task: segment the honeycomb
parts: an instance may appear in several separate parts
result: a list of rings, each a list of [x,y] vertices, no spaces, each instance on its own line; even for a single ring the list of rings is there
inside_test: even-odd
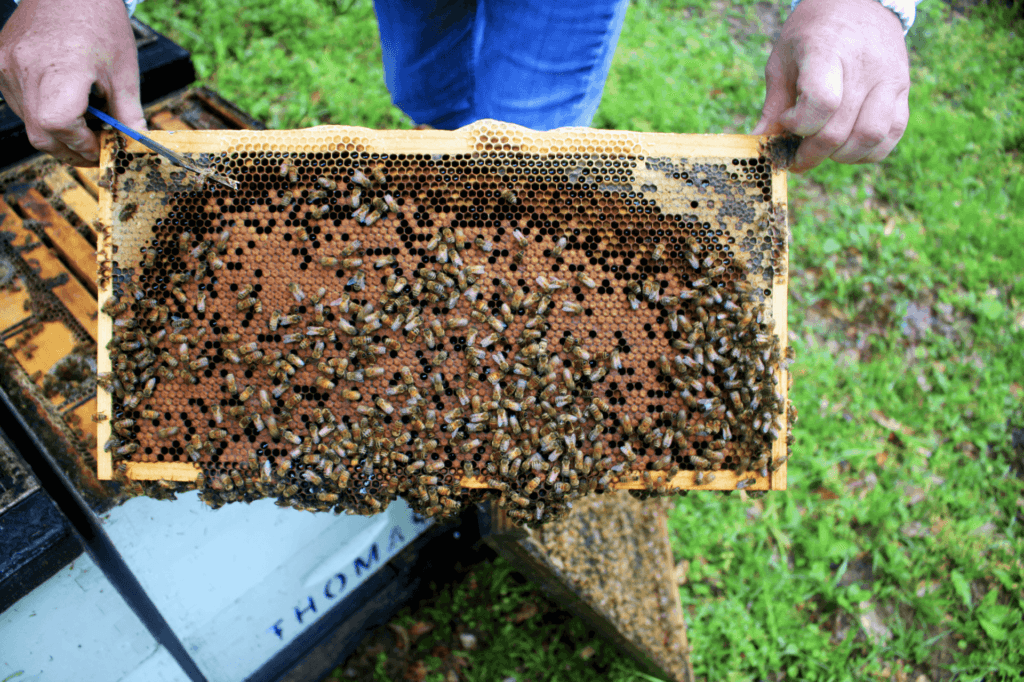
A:
[[[446,515],[493,494],[518,523],[534,525],[562,516],[582,494],[625,488],[640,498],[688,489],[785,488],[786,417],[785,280],[787,252],[784,157],[792,148],[779,138],[643,134],[568,128],[542,133],[490,120],[456,131],[375,131],[341,126],[274,132],[231,131],[154,134],[154,138],[240,184],[235,192],[171,166],[142,146],[110,133],[104,139],[100,286],[101,384],[100,477],[177,480],[199,488],[210,506],[270,496],[297,509],[371,514],[401,495],[423,515]]]

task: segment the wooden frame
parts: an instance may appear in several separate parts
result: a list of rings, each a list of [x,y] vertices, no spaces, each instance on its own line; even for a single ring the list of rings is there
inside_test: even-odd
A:
[[[457,131],[375,131],[359,128],[328,126],[296,131],[181,131],[153,132],[153,139],[182,153],[194,155],[214,155],[227,152],[285,149],[293,151],[341,150],[433,155],[484,152],[515,149],[525,152],[581,151],[586,143],[595,148],[646,157],[685,158],[691,160],[767,157],[771,168],[770,199],[783,234],[781,260],[772,284],[771,311],[783,358],[787,341],[786,292],[786,197],[785,146],[778,144],[778,138],[740,135],[684,135],[563,129],[542,133],[486,121]],[[101,259],[129,264],[142,258],[137,249],[142,242],[115,218],[115,205],[108,191],[100,191],[100,220],[112,227],[110,239],[102,240]],[[196,464],[181,462],[127,462],[123,470],[128,479],[194,481],[201,470]],[[734,490],[743,477],[723,468],[712,483],[696,486],[694,471],[680,471],[667,484],[674,489]],[[149,152],[142,145],[107,134],[102,145],[101,168],[110,169],[115,151],[144,155]],[[113,476],[111,454],[101,448],[110,433],[110,421],[100,424],[98,463],[98,474],[102,480]],[[786,467],[785,463],[766,478],[758,478],[747,490],[786,489]],[[99,326],[100,346],[104,347],[112,335],[111,318],[100,314]],[[484,477],[462,478],[463,488],[485,488],[489,486]],[[785,368],[780,366],[778,389],[786,405],[788,377]],[[779,459],[786,454],[785,435],[775,439],[772,456]],[[99,389],[99,412],[110,413],[110,394]],[[614,484],[617,489],[644,489],[645,483],[638,479]],[[110,372],[110,356],[101,351],[98,360],[99,372]],[[100,307],[112,296],[109,280],[99,290]],[[788,426],[783,412],[781,434],[785,434]],[[654,471],[653,478],[665,478],[663,473]]]

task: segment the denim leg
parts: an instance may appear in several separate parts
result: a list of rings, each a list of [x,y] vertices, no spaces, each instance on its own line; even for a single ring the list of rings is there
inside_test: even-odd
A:
[[[379,26],[386,84],[394,104],[405,112],[417,124],[428,124],[440,129],[454,129],[473,119],[472,104],[474,85],[474,30],[477,0],[375,0],[374,4]]]
[[[561,1],[557,0],[480,0],[481,21],[477,21],[477,30],[483,31],[478,41],[473,112],[475,119],[488,118],[514,123],[538,130],[567,126],[588,126],[597,109],[628,6],[628,0]]]

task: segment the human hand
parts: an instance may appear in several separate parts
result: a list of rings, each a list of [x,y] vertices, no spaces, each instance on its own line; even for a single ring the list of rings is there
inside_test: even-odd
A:
[[[25,123],[29,142],[36,148],[76,166],[96,166],[99,148],[97,136],[86,125],[84,116],[91,87],[95,84],[101,95],[106,97],[110,114],[136,130],[146,130],[140,99],[137,54],[128,15],[121,0],[23,0],[0,33],[0,89],[6,102]]]
[[[752,134],[775,134],[787,131],[803,137],[790,171],[799,173],[811,169],[827,158],[842,163],[865,163],[881,161],[890,153],[904,133],[908,121],[909,65],[901,21],[894,13],[874,0],[802,0],[786,21],[765,68],[767,91],[761,117]]]

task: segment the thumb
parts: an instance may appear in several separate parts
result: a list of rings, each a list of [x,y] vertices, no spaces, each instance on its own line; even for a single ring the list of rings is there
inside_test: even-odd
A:
[[[108,105],[111,111],[111,115],[126,125],[138,131],[144,131],[148,130],[140,99],[138,84],[136,79],[134,87],[130,86],[115,89]]]
[[[751,134],[755,135],[770,134],[776,134],[784,132],[784,127],[778,122],[781,115],[795,103],[794,90],[794,84],[787,83],[782,67],[774,53],[765,68],[766,82],[766,94],[761,116]]]

